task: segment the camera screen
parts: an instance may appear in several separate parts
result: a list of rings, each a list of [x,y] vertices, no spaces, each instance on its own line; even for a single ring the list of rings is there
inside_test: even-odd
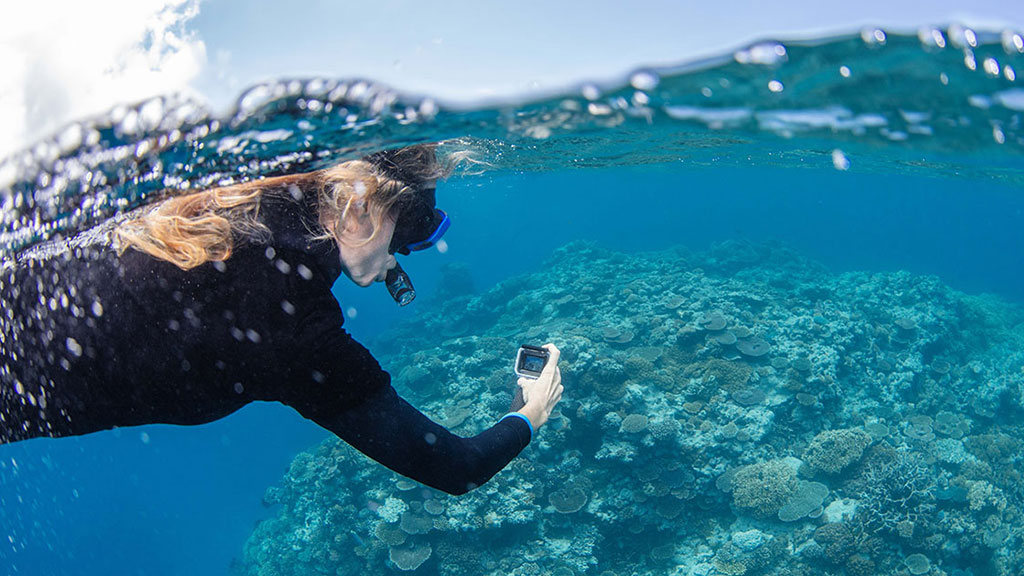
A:
[[[541,372],[545,364],[546,359],[542,357],[527,354],[523,356],[522,366],[522,370],[532,372]]]

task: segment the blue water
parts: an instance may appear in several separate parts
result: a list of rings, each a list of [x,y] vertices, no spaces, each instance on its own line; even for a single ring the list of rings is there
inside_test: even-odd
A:
[[[160,103],[165,119],[186,108],[191,114],[169,129],[157,122],[129,131],[123,113],[83,122],[77,133],[97,133],[96,142],[65,132],[48,153],[30,152],[7,161],[20,167],[4,193],[4,251],[94,222],[167,186],[198,185],[314,167],[383,146],[436,138],[469,137],[491,166],[481,173],[456,177],[438,188],[439,203],[453,218],[447,253],[432,252],[402,261],[426,302],[433,296],[444,263],[466,263],[479,290],[510,277],[536,271],[559,246],[581,239],[627,254],[678,247],[697,252],[730,239],[785,246],[832,271],[902,271],[937,276],[943,284],[970,294],[988,293],[1024,306],[1024,150],[1020,79],[1011,80],[1002,67],[1024,68],[1012,38],[982,35],[981,46],[939,49],[912,37],[889,36],[884,46],[855,36],[787,46],[786,59],[762,65],[742,64],[731,57],[659,71],[656,88],[634,76],[633,85],[603,86],[541,101],[459,112],[417,100],[403,102],[379,86],[339,101],[332,112],[308,106],[321,84],[280,82],[250,93],[233,118],[216,119],[191,104]],[[295,454],[326,438],[326,433],[279,405],[253,405],[217,423],[193,428],[150,426],[58,440],[36,440],[0,447],[0,573],[41,575],[227,574],[257,522],[275,513],[260,504],[266,488],[279,482]],[[416,311],[398,310],[382,288],[359,289],[343,280],[335,288],[358,340],[373,343],[387,327]],[[805,119],[778,127],[763,114],[805,110]],[[708,119],[714,110],[739,119],[719,125]],[[998,76],[983,71],[987,57],[999,59]],[[840,171],[832,158],[840,148],[850,167]],[[776,77],[786,86],[780,94],[764,88]],[[836,72],[842,63],[853,69],[850,82]],[[975,71],[964,65],[964,52],[976,56]],[[355,119],[336,113],[344,103]],[[422,112],[412,123],[406,106]],[[273,130],[291,131],[283,140]]]

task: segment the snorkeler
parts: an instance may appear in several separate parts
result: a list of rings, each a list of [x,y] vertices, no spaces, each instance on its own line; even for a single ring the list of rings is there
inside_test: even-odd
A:
[[[435,144],[381,152],[321,170],[173,196],[116,217],[68,240],[48,242],[24,251],[0,270],[0,444],[32,438],[77,435],[118,427],[158,423],[195,425],[225,417],[252,401],[281,401],[383,465],[424,484],[452,494],[462,494],[486,482],[520,453],[547,419],[563,393],[556,346],[544,346],[551,356],[538,377],[518,379],[526,403],[477,436],[462,439],[435,423],[398,396],[376,359],[343,329],[343,313],[330,288],[342,271],[360,287],[387,280],[395,301],[408,301],[411,285],[393,256],[432,247],[448,226],[447,214],[435,208],[435,184],[448,173],[437,160]]]

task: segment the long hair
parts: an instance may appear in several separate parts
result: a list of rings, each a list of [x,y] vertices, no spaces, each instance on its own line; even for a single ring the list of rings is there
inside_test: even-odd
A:
[[[421,184],[447,176],[451,171],[450,166],[441,164],[436,158],[436,144],[426,144],[375,153],[361,160],[349,161],[321,170],[304,174],[284,176],[170,197],[119,225],[114,233],[117,250],[122,253],[130,247],[188,270],[208,262],[229,260],[238,240],[268,240],[272,233],[259,219],[260,201],[266,194],[287,195],[293,186],[304,194],[315,193],[318,201],[319,230],[312,235],[319,239],[339,239],[338,228],[353,205],[366,202],[374,229],[373,235],[362,242],[370,242],[377,234],[385,217],[397,217],[391,212],[401,198],[415,193]]]

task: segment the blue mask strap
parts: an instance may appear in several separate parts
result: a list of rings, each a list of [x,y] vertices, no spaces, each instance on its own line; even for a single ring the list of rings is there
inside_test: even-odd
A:
[[[406,248],[411,251],[418,251],[427,249],[434,245],[445,233],[450,226],[450,220],[447,214],[443,211],[439,209],[435,209],[435,213],[441,215],[441,221],[431,235],[426,239],[420,242],[408,244]]]

